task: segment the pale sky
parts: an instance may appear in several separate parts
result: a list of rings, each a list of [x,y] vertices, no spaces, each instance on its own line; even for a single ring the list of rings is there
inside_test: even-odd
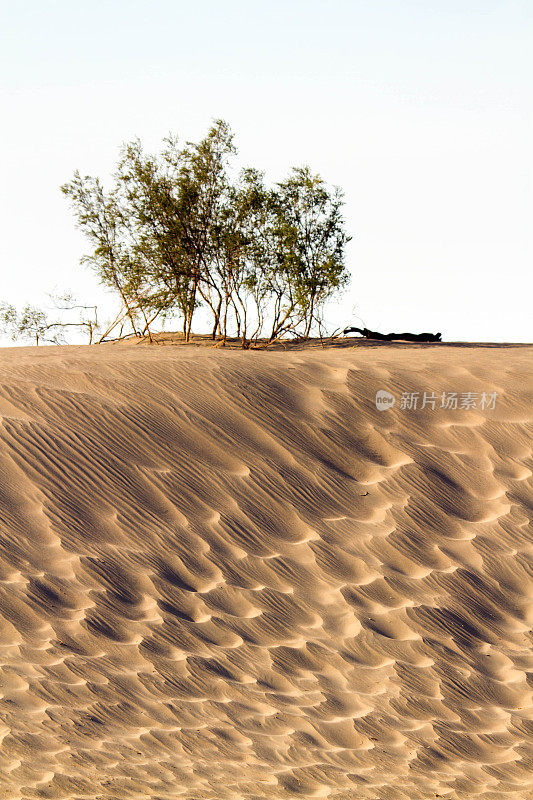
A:
[[[345,191],[347,230],[354,237],[346,252],[353,282],[341,302],[330,308],[331,328],[355,322],[381,331],[442,331],[445,340],[530,341],[532,240],[532,95],[533,3],[529,0],[270,0],[174,0],[46,0],[1,2],[2,194],[0,249],[2,276],[1,301],[43,304],[50,289],[71,289],[80,300],[108,307],[110,302],[89,271],[78,264],[87,247],[59,187],[77,170],[109,180],[122,143],[137,136],[153,151],[170,131],[187,140],[201,138],[215,117],[227,120],[235,132],[240,164],[264,168],[268,180],[281,180],[293,165],[306,164]]]

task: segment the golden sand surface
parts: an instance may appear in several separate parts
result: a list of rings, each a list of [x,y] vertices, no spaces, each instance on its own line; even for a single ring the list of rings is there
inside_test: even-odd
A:
[[[532,412],[531,347],[433,347],[325,348],[272,352],[125,345],[0,350],[0,799],[221,800],[329,797],[339,800],[528,799],[533,798],[533,659]],[[471,407],[441,408],[442,392],[476,401]],[[377,410],[374,396],[383,389],[397,398],[390,410]],[[417,409],[402,407],[401,398],[418,392]],[[494,407],[481,407],[485,400],[495,392]]]

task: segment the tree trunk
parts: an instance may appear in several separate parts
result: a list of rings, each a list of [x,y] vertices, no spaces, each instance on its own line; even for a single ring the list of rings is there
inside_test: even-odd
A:
[[[196,296],[198,281],[197,277],[195,277],[188,305],[187,319],[186,334],[186,342],[190,342],[190,337]]]
[[[133,315],[128,302],[118,279],[115,274],[114,278],[114,282],[117,289],[118,290],[124,304],[125,310],[126,308],[126,313],[130,321],[135,336],[139,335],[135,325]]]
[[[143,335],[147,333],[148,334],[149,342],[153,344],[153,341],[149,325],[149,322],[147,318],[143,308],[141,306],[141,312],[143,316],[145,322],[145,326],[142,332],[142,336]]]
[[[214,316],[214,323],[212,331],[212,338],[213,342],[216,339],[217,331],[220,333],[220,320],[222,305],[222,297],[219,297],[219,301],[216,310],[213,310]]]
[[[286,313],[281,321],[278,320],[278,322],[275,328],[272,332],[270,339],[272,341],[280,332],[285,324],[285,323],[294,309],[291,307]]]
[[[280,298],[279,293],[276,297],[274,306],[273,319],[272,329],[270,337],[270,340],[273,340],[275,338],[277,327],[279,322],[280,310]]]
[[[228,305],[228,299],[226,296],[225,301],[224,313],[223,326],[223,333],[222,331],[223,339],[223,346],[225,346],[227,337],[227,327]]]
[[[309,315],[305,330],[305,337],[307,338],[309,337],[312,324],[314,316],[315,300],[315,294],[313,293],[310,298]]]

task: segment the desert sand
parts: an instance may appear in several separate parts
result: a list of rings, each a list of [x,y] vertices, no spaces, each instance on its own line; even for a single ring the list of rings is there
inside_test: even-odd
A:
[[[0,352],[0,799],[50,798],[227,800],[329,797],[339,800],[518,799],[533,798],[533,599],[531,347],[388,346],[302,349],[286,352],[220,350],[194,347],[109,346],[7,349]],[[394,407],[378,411],[374,395],[381,389],[395,396]],[[443,394],[457,393],[459,407],[441,407]],[[416,410],[401,401],[418,391]]]

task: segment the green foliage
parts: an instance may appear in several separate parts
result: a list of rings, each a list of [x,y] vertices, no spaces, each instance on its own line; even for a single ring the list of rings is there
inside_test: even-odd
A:
[[[13,341],[20,340],[34,340],[38,346],[40,340],[50,343],[60,343],[61,338],[60,333],[52,333],[50,324],[44,311],[31,305],[26,305],[19,314],[15,307],[9,304],[3,303],[0,306],[0,328],[3,333],[8,333],[11,337]]]
[[[320,327],[324,303],[349,280],[344,261],[344,248],[350,238],[345,234],[342,213],[343,198],[339,189],[329,190],[324,181],[306,167],[294,168],[286,180],[270,188],[265,186],[263,174],[254,168],[243,169],[235,178],[231,163],[236,153],[232,132],[225,121],[217,119],[200,143],[187,143],[182,148],[175,137],[166,138],[161,155],[145,154],[139,139],[123,146],[111,192],[105,193],[99,180],[75,173],[73,179],[61,188],[71,201],[77,221],[91,245],[91,252],[81,259],[95,270],[101,282],[115,291],[121,299],[124,319],[128,320],[134,334],[149,334],[153,321],[177,314],[182,318],[184,335],[189,338],[195,311],[201,304],[210,309],[213,321],[212,336],[227,336],[230,329],[243,338],[243,346],[252,338],[260,336],[268,323],[271,339],[284,333],[309,336],[314,325]]]
[[[344,247],[350,239],[344,232],[341,211],[343,200],[341,191],[336,188],[331,195],[319,175],[312,175],[308,167],[293,168],[290,178],[278,185],[274,198],[276,213],[275,231],[279,246],[279,265],[289,291],[289,296],[303,328],[305,337],[309,335],[313,322],[318,321],[320,309],[335,291],[345,286],[348,279],[343,260]]]
[[[50,296],[53,306],[51,310],[54,314],[54,318],[50,319],[49,314],[46,310],[30,305],[25,305],[19,313],[15,306],[4,302],[0,304],[0,333],[9,335],[13,341],[34,341],[36,345],[43,342],[50,344],[66,344],[65,332],[67,328],[75,328],[85,330],[89,337],[89,345],[93,340],[93,335],[98,329],[97,308],[77,304],[75,300],[69,292],[63,295]],[[77,313],[77,318],[68,313],[65,318],[64,312],[73,312]]]

